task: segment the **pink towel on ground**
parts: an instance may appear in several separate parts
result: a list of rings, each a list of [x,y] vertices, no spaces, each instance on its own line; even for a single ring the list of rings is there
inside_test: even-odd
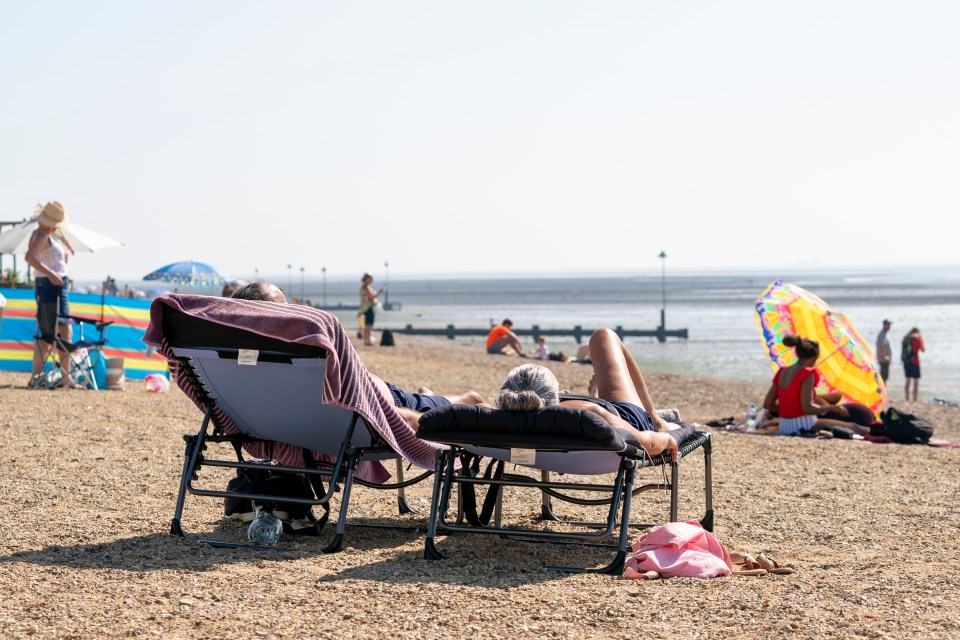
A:
[[[333,404],[358,413],[403,459],[430,471],[435,467],[436,451],[444,446],[418,439],[415,432],[397,412],[391,398],[384,398],[371,378],[337,318],[330,313],[307,306],[206,296],[169,294],[157,298],[151,303],[150,320],[143,341],[155,347],[167,360],[178,386],[203,410],[203,406],[196,396],[186,375],[180,372],[178,364],[162,333],[162,314],[165,306],[208,321],[285,341],[322,347],[327,351],[325,378],[322,393],[323,402]],[[282,443],[258,443],[245,448],[250,455],[261,458],[270,458],[288,466],[303,466],[302,448]],[[373,482],[382,482],[391,476],[380,463],[369,462],[358,465],[356,477]],[[215,410],[217,420],[227,434],[239,432],[237,426],[222,412]],[[314,452],[319,459],[332,460],[323,452]]]
[[[703,529],[697,521],[684,522],[673,522],[654,527],[640,537],[632,547],[633,554],[626,562],[623,577],[632,579],[643,578],[697,577],[708,578],[731,574],[732,564],[728,552],[711,533]]]

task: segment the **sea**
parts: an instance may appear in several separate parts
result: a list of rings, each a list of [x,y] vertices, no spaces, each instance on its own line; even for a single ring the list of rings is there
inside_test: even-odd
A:
[[[939,268],[838,270],[801,269],[791,272],[754,271],[581,275],[427,275],[412,277],[378,277],[376,284],[388,287],[384,299],[394,307],[377,313],[376,329],[427,328],[486,328],[509,317],[517,328],[570,329],[579,324],[585,331],[600,327],[649,330],[659,327],[662,312],[667,330],[687,329],[688,338],[669,338],[662,343],[651,337],[627,337],[625,342],[644,370],[715,377],[766,383],[773,376],[757,324],[754,302],[770,283],[778,279],[806,288],[849,317],[861,334],[872,346],[885,318],[893,321],[889,337],[895,353],[887,388],[893,404],[904,398],[904,375],[898,359],[900,338],[912,327],[920,327],[926,344],[919,388],[920,401],[960,402],[960,268]],[[356,305],[359,277],[356,281],[332,280],[276,281],[292,297],[308,299],[316,306]],[[549,350],[575,354],[578,346],[573,337],[549,337]],[[331,309],[348,329],[357,327],[356,311]],[[481,337],[462,337],[456,339],[481,346]],[[531,347],[534,339],[524,337]]]

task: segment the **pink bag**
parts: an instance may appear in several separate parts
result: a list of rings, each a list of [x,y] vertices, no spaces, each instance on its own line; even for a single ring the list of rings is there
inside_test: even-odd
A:
[[[716,538],[696,521],[674,522],[654,527],[640,537],[632,547],[632,556],[627,559],[623,577],[630,579],[649,579],[679,577],[691,577],[708,578],[731,574],[733,568],[729,554]]]

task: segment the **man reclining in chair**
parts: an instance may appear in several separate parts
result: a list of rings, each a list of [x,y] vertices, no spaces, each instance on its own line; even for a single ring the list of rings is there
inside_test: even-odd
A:
[[[416,393],[406,391],[393,384],[386,382],[374,374],[370,373],[371,378],[385,398],[392,398],[397,411],[414,430],[418,428],[420,415],[430,409],[453,404],[482,404],[486,402],[480,393],[471,390],[458,395],[436,395],[430,390],[421,386]],[[281,289],[272,283],[261,281],[255,281],[242,286],[233,293],[232,298],[286,303],[285,295]]]
[[[616,410],[616,414],[597,404],[582,400],[559,400],[559,385],[552,371],[540,365],[526,364],[512,370],[502,384],[495,404],[500,408],[512,411],[527,411],[558,404],[580,408],[596,413],[609,423],[629,433],[634,441],[645,449],[648,455],[654,456],[667,450],[675,462],[678,454],[678,444],[694,432],[691,426],[668,422],[658,415],[638,365],[615,332],[602,327],[594,332],[589,343],[594,372],[589,385],[590,393],[612,404]]]

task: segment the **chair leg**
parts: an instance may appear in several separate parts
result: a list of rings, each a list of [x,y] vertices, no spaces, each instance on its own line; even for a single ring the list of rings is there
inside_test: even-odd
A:
[[[322,551],[322,553],[334,553],[341,550],[345,534],[345,530],[347,514],[357,460],[356,456],[351,455],[348,461],[344,482],[338,518],[336,523],[334,536],[330,543]]]
[[[705,486],[705,514],[703,518],[700,522],[702,527],[708,531],[713,532],[714,526],[714,514],[712,488],[712,436],[705,441],[703,446],[704,454],[705,476],[704,480]]]
[[[398,488],[398,507],[400,515],[417,513],[409,504],[406,498],[405,487],[402,486]],[[402,458],[397,457],[396,462],[397,474],[398,482],[402,484],[404,479],[403,462]]]

